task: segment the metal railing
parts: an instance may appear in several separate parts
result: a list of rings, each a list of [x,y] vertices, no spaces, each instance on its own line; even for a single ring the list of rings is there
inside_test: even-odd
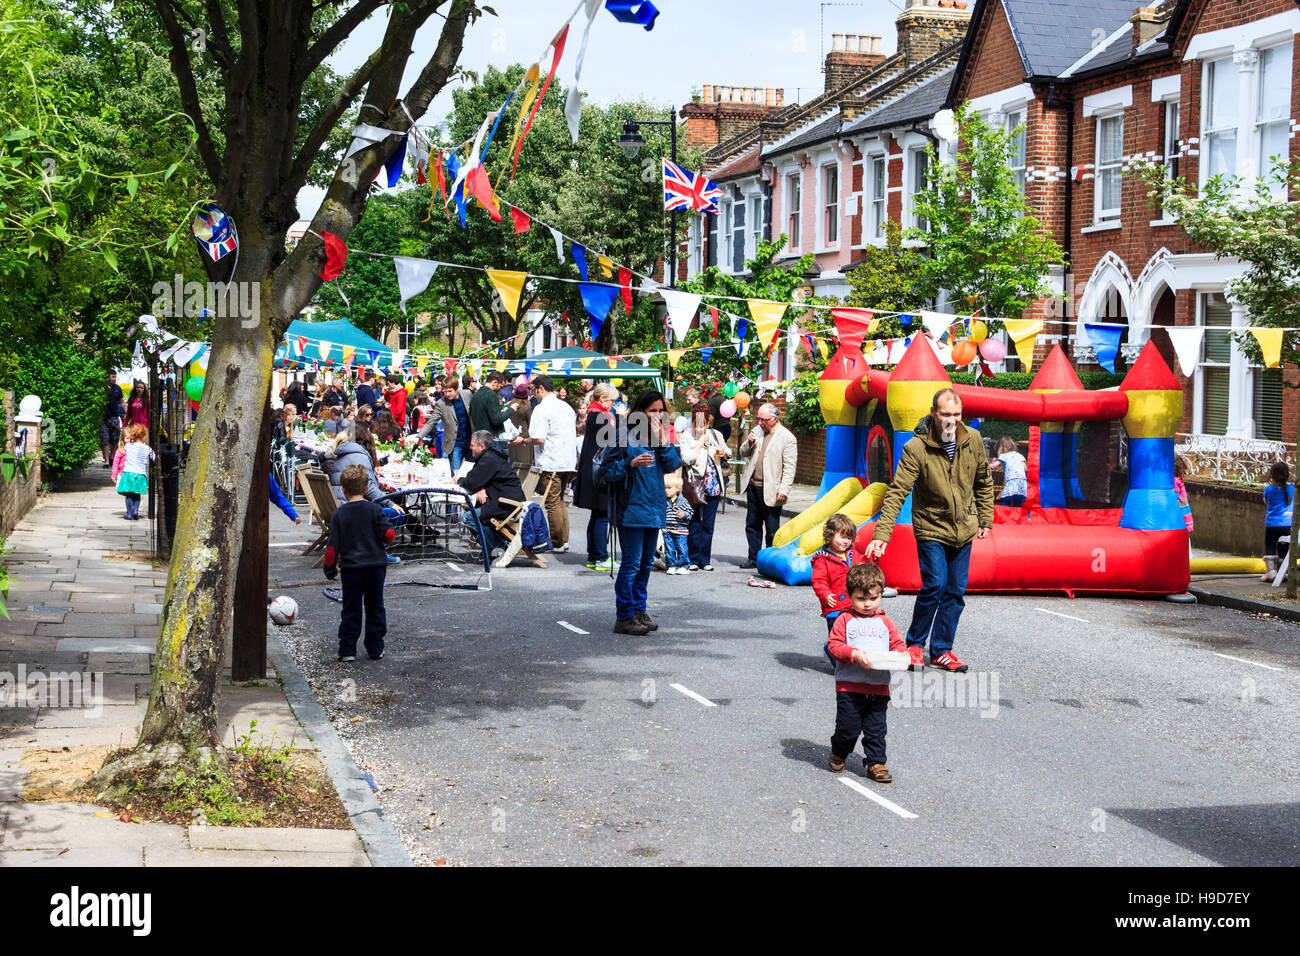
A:
[[[1192,476],[1223,481],[1265,483],[1270,466],[1277,460],[1284,460],[1295,469],[1295,445],[1278,441],[1192,433],[1180,433],[1175,436],[1175,453],[1188,459]]]

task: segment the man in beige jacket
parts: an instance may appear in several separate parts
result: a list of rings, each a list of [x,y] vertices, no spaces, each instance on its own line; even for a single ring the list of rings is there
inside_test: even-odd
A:
[[[742,475],[740,490],[747,492],[746,534],[748,541],[748,559],[739,567],[747,569],[755,568],[758,551],[765,545],[770,547],[780,522],[781,511],[794,482],[797,460],[797,441],[794,435],[779,422],[779,409],[771,404],[763,404],[756,413],[757,425],[739,447],[741,457],[752,455]]]

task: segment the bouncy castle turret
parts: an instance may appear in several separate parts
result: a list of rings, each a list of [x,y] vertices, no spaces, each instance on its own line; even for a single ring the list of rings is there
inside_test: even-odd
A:
[[[936,391],[951,385],[951,380],[929,342],[922,333],[917,333],[889,377],[886,393],[886,408],[894,430],[893,469],[897,469],[904,445],[912,438],[918,421],[930,412]],[[909,494],[897,518],[897,524],[911,524],[912,498]]]
[[[844,479],[866,473],[860,462],[858,424],[860,415],[864,413],[867,420],[874,411],[874,404],[868,405],[865,410],[847,400],[846,391],[851,383],[858,381],[869,371],[861,346],[869,325],[871,313],[865,310],[837,309],[832,312],[837,328],[839,345],[820,378],[819,403],[827,425],[825,470],[818,492],[819,498]]]
[[[1067,508],[1067,498],[1083,499],[1077,476],[1077,444],[1081,421],[1043,421],[1037,426],[1039,431],[1039,446],[1037,460],[1039,504],[1044,508]],[[1030,384],[1029,391],[1039,394],[1057,394],[1063,391],[1084,391],[1084,387],[1058,343],[1053,348]],[[1034,461],[1033,448],[1029,458]]]
[[[1122,420],[1129,439],[1129,488],[1124,503],[1120,527],[1143,530],[1178,530],[1186,527],[1173,485],[1174,437],[1181,422],[1183,396],[1181,387],[1152,342],[1148,341],[1119,388],[1128,397],[1128,409]]]

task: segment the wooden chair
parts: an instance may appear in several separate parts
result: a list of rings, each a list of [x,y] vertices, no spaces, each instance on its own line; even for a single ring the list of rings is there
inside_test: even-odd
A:
[[[323,472],[308,469],[298,473],[303,483],[303,489],[313,516],[321,528],[321,534],[301,553],[304,557],[318,548],[322,550],[322,554],[312,567],[319,567],[323,562],[324,556],[323,551],[328,540],[331,517],[339,505],[328,476]]]
[[[535,493],[540,480],[540,470],[534,467],[530,469],[526,475],[521,476],[521,485],[523,489],[525,502],[533,497]]]
[[[518,501],[502,498],[499,503],[511,507],[511,512],[503,518],[490,518],[489,521],[494,529],[509,543],[502,560],[508,557],[512,560],[515,554],[522,552],[539,567],[544,569],[548,567],[542,556],[534,553],[528,548],[522,547],[520,539],[522,515],[528,506],[528,501]],[[505,567],[509,564],[498,564],[497,567]]]

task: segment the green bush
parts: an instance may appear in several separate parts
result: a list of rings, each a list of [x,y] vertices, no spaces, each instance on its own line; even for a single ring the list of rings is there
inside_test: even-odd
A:
[[[42,468],[52,479],[81,468],[96,455],[107,387],[107,377],[100,365],[84,353],[76,342],[66,337],[53,335],[24,343],[18,351],[18,368],[12,387],[17,401],[27,394],[34,394],[42,400],[42,414],[54,423],[54,440],[42,446]]]
[[[820,372],[813,370],[801,372],[794,385],[795,399],[787,402],[785,424],[790,428],[803,433],[811,433],[824,428],[826,424],[822,412],[819,399],[820,381]]]

